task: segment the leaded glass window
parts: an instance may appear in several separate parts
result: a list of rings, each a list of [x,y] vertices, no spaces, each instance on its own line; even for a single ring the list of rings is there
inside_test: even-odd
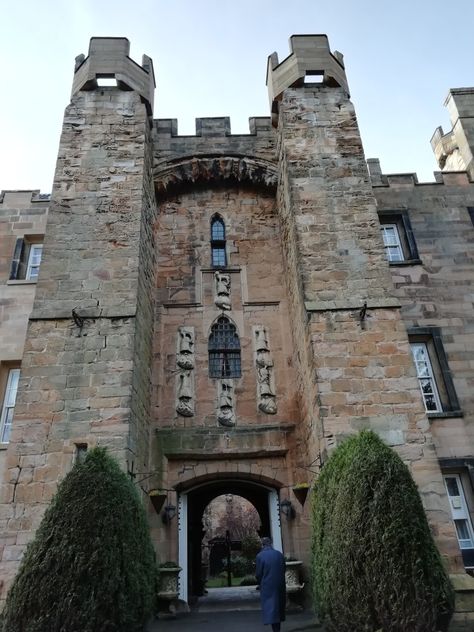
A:
[[[212,219],[211,226],[211,252],[212,266],[218,268],[226,267],[227,265],[226,249],[225,226],[224,222],[220,216],[216,216]]]
[[[228,318],[222,316],[212,326],[208,344],[209,356],[209,376],[213,378],[233,378],[241,376],[241,366],[240,341],[235,327]]]

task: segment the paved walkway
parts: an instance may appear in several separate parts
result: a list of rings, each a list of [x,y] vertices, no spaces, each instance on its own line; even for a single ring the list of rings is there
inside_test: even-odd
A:
[[[271,632],[271,626],[263,626],[259,611],[227,611],[223,612],[202,613],[194,612],[184,615],[178,615],[176,619],[166,620],[159,620],[149,627],[149,632]],[[286,621],[281,626],[281,632],[321,632],[322,628],[315,622],[314,616],[306,612],[295,614],[289,614]]]
[[[262,624],[260,608],[259,592],[253,587],[216,588],[208,589],[208,594],[200,598],[191,612],[186,614],[178,614],[175,619],[161,619],[149,626],[148,632],[270,632],[271,628]],[[310,611],[304,612],[288,613],[286,621],[281,626],[282,632],[323,632],[315,617]]]

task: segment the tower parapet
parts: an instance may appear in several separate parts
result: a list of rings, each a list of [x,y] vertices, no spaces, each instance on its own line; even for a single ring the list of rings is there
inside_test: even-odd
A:
[[[130,43],[127,38],[101,37],[94,37],[90,39],[88,56],[80,55],[76,58],[75,71],[72,89],[72,96],[82,90],[90,91],[99,88],[98,79],[106,79],[115,78],[119,89],[136,91],[145,101],[149,116],[153,111],[155,80],[152,59],[146,55],[142,55],[142,65],[140,66],[129,57]]]
[[[340,86],[349,94],[348,84],[343,61],[343,55],[337,51],[331,52],[327,36],[322,34],[319,35],[292,35],[289,40],[291,51],[290,55],[280,63],[276,51],[268,57],[267,68],[267,85],[274,127],[277,126],[278,103],[281,99],[283,91],[288,88],[300,87],[310,81],[319,82],[327,86]]]
[[[441,126],[436,129],[431,139],[431,145],[440,168],[447,171],[464,170],[474,179],[474,87],[451,89],[444,103],[448,110],[453,130],[445,134]]]

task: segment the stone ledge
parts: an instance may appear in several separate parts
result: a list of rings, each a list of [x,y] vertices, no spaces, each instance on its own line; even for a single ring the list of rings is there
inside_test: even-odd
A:
[[[23,279],[11,279],[7,280],[6,285],[10,286],[17,285],[35,285],[37,284],[37,280]]]
[[[179,452],[164,452],[168,460],[194,460],[198,461],[207,460],[237,459],[238,460],[243,459],[273,457],[283,457],[288,453],[288,449],[271,448],[259,450],[244,450],[240,449],[217,452],[215,451],[208,452],[188,450],[184,450]]]
[[[276,431],[288,431],[292,432],[296,427],[296,424],[292,422],[283,422],[285,423],[262,424],[257,424],[241,426],[236,426],[231,428],[217,427],[204,427],[182,428],[178,428],[174,426],[165,426],[155,429],[155,433],[158,435],[163,434],[189,434],[190,432],[201,435],[225,435],[231,432],[237,434],[242,434],[258,432]]]
[[[430,420],[450,418],[457,418],[465,416],[462,410],[455,410],[453,411],[448,411],[431,413],[427,412],[426,414],[428,419]]]
[[[361,310],[363,301],[357,303],[352,300],[335,300],[333,301],[305,301],[305,307],[308,312],[332,311],[343,310]],[[390,298],[370,299],[367,300],[367,309],[388,308],[401,308],[401,304],[398,299],[389,297]]]
[[[401,267],[415,265],[420,265],[422,264],[422,260],[418,258],[416,259],[409,259],[401,261],[393,261],[389,262],[389,266],[392,267]]]
[[[160,443],[162,452],[169,460],[197,460],[248,459],[264,457],[279,457],[287,455],[286,439],[285,435],[294,431],[296,425],[292,423],[275,424],[268,425],[261,424],[229,428],[219,427],[180,428],[170,427],[156,429],[155,433]]]

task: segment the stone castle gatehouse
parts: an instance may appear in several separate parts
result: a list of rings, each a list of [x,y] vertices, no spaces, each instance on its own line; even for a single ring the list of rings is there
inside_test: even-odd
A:
[[[263,535],[272,535],[277,547],[307,563],[309,556],[309,510],[294,498],[295,485],[313,484],[331,449],[351,433],[371,427],[405,459],[418,486],[438,546],[461,596],[454,624],[466,622],[474,608],[474,582],[467,573],[474,569],[474,320],[472,315],[474,274],[474,87],[451,90],[447,101],[453,123],[453,132],[436,131],[431,142],[442,169],[431,183],[419,183],[415,174],[384,175],[377,160],[366,162],[341,54],[330,50],[325,35],[297,35],[290,39],[291,53],[281,62],[275,53],[268,58],[267,81],[272,117],[251,118],[249,134],[232,135],[229,118],[197,118],[195,136],[179,136],[176,119],[153,119],[155,81],[152,60],[144,55],[141,66],[130,59],[128,39],[91,38],[89,54],[77,57],[70,104],[66,108],[52,193],[4,191],[1,198],[1,377],[4,396],[1,423],[0,573],[3,597],[59,481],[87,448],[106,445],[141,489],[148,507],[151,534],[160,558],[180,560],[180,597],[185,602],[198,590],[203,511],[212,498],[228,492],[248,499],[259,512]],[[281,502],[289,500],[294,511],[280,516]]]

